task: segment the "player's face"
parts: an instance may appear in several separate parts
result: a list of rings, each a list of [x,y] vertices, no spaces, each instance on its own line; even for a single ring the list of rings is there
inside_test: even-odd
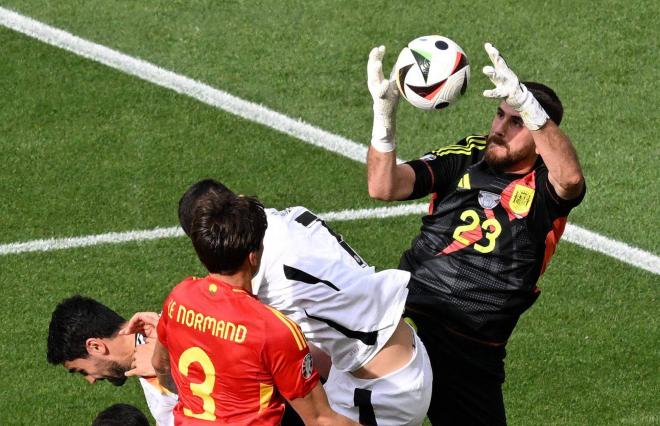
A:
[[[97,381],[102,380],[107,380],[115,386],[122,386],[126,380],[125,373],[128,369],[114,361],[105,360],[91,355],[87,358],[78,358],[71,361],[64,361],[64,367],[71,373],[80,373],[91,385]]]
[[[492,123],[490,132],[487,141],[487,145],[485,155],[485,161],[493,168],[499,171],[510,172],[516,172],[532,165],[536,159],[536,154],[535,145],[531,133],[525,126],[519,113],[505,102],[502,102],[498,107],[496,115]]]

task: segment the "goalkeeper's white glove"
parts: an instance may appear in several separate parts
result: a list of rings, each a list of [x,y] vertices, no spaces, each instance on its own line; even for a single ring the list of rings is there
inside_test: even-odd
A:
[[[533,95],[519,80],[515,73],[509,68],[497,49],[491,43],[485,43],[484,47],[493,65],[484,67],[483,72],[493,83],[496,87],[491,90],[484,90],[483,95],[490,98],[505,98],[506,103],[519,112],[526,127],[530,130],[537,130],[544,126],[549,118],[546,112]]]
[[[369,55],[367,71],[368,77],[368,87],[373,99],[373,110],[374,114],[371,144],[378,152],[392,152],[395,148],[395,117],[399,99],[399,92],[396,83],[393,79],[385,79],[382,69],[382,62],[385,52],[385,46],[380,46],[372,49]]]

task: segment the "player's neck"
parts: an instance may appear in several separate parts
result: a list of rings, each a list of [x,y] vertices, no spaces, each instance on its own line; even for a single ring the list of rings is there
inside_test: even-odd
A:
[[[115,361],[130,369],[130,367],[135,350],[135,334],[131,334],[127,335],[118,335],[108,340],[108,346],[116,359]]]
[[[534,168],[538,159],[538,155],[533,156],[535,157],[521,161],[510,166],[502,170],[503,173],[512,174],[518,174],[522,175],[531,172]]]
[[[250,293],[252,292],[252,288],[251,281],[253,276],[252,271],[246,268],[241,268],[236,272],[232,274],[224,274],[210,273],[209,275],[221,281],[234,287],[242,289]]]

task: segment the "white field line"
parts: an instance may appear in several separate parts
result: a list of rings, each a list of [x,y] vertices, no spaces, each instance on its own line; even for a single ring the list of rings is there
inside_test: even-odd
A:
[[[116,232],[94,235],[77,237],[44,239],[13,243],[0,245],[0,256],[5,255],[33,252],[44,252],[48,251],[109,244],[115,244],[136,241],[143,241],[177,237],[185,235],[179,226],[165,228],[156,228],[149,230],[144,230],[121,232]],[[417,214],[427,211],[427,204],[409,204],[392,207],[385,207],[370,209],[348,210],[325,213],[318,215],[327,221],[344,221],[374,218],[384,218]]]
[[[93,246],[104,244],[115,244],[136,241],[143,241],[184,236],[183,231],[177,226],[167,228],[157,228],[149,230],[133,231],[67,238],[38,240],[0,245],[0,255],[17,254],[31,252],[42,252],[80,247]],[[563,240],[617,259],[623,262],[656,274],[660,274],[660,257],[654,255],[643,250],[610,239],[575,225],[567,224],[563,237]],[[428,209],[428,204],[407,204],[390,207],[384,207],[369,209],[347,210],[325,213],[318,215],[328,221],[346,221],[364,219],[379,219],[417,214],[421,215],[426,213]]]
[[[176,92],[196,99],[204,103],[238,116],[274,129],[305,142],[360,162],[365,162],[367,150],[366,146],[308,124],[301,120],[292,118],[263,106],[239,98],[228,93],[182,75],[177,74],[140,59],[135,58],[101,45],[86,40],[69,33],[24,16],[7,9],[0,7],[0,25],[86,58]]]
[[[200,82],[164,69],[147,62],[83,39],[67,32],[47,25],[4,8],[0,7],[0,25],[86,58],[190,97],[225,111],[274,129],[308,143],[362,163],[365,162],[367,148],[363,145],[313,126],[300,120],[294,119],[260,105],[249,102]],[[162,238],[178,235],[178,228],[159,228],[152,230],[102,234],[95,236],[44,240],[0,245],[0,255],[4,254],[40,251],[99,244]],[[660,274],[660,259],[655,255],[568,223],[565,233],[565,239],[588,249],[597,251],[653,273]],[[425,204],[376,209],[372,211],[385,217],[411,213],[416,209],[425,210]],[[330,213],[326,215],[327,220],[347,220],[359,218],[376,217],[364,210]],[[333,219],[332,214],[339,215]]]

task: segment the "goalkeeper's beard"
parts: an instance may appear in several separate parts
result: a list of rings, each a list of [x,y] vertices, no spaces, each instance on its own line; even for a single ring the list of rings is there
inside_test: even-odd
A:
[[[498,172],[507,172],[523,161],[529,158],[536,155],[535,148],[533,144],[526,145],[517,150],[512,150],[510,143],[505,142],[502,138],[493,134],[488,136],[484,159],[489,166],[494,170]],[[501,150],[505,150],[504,154]]]

